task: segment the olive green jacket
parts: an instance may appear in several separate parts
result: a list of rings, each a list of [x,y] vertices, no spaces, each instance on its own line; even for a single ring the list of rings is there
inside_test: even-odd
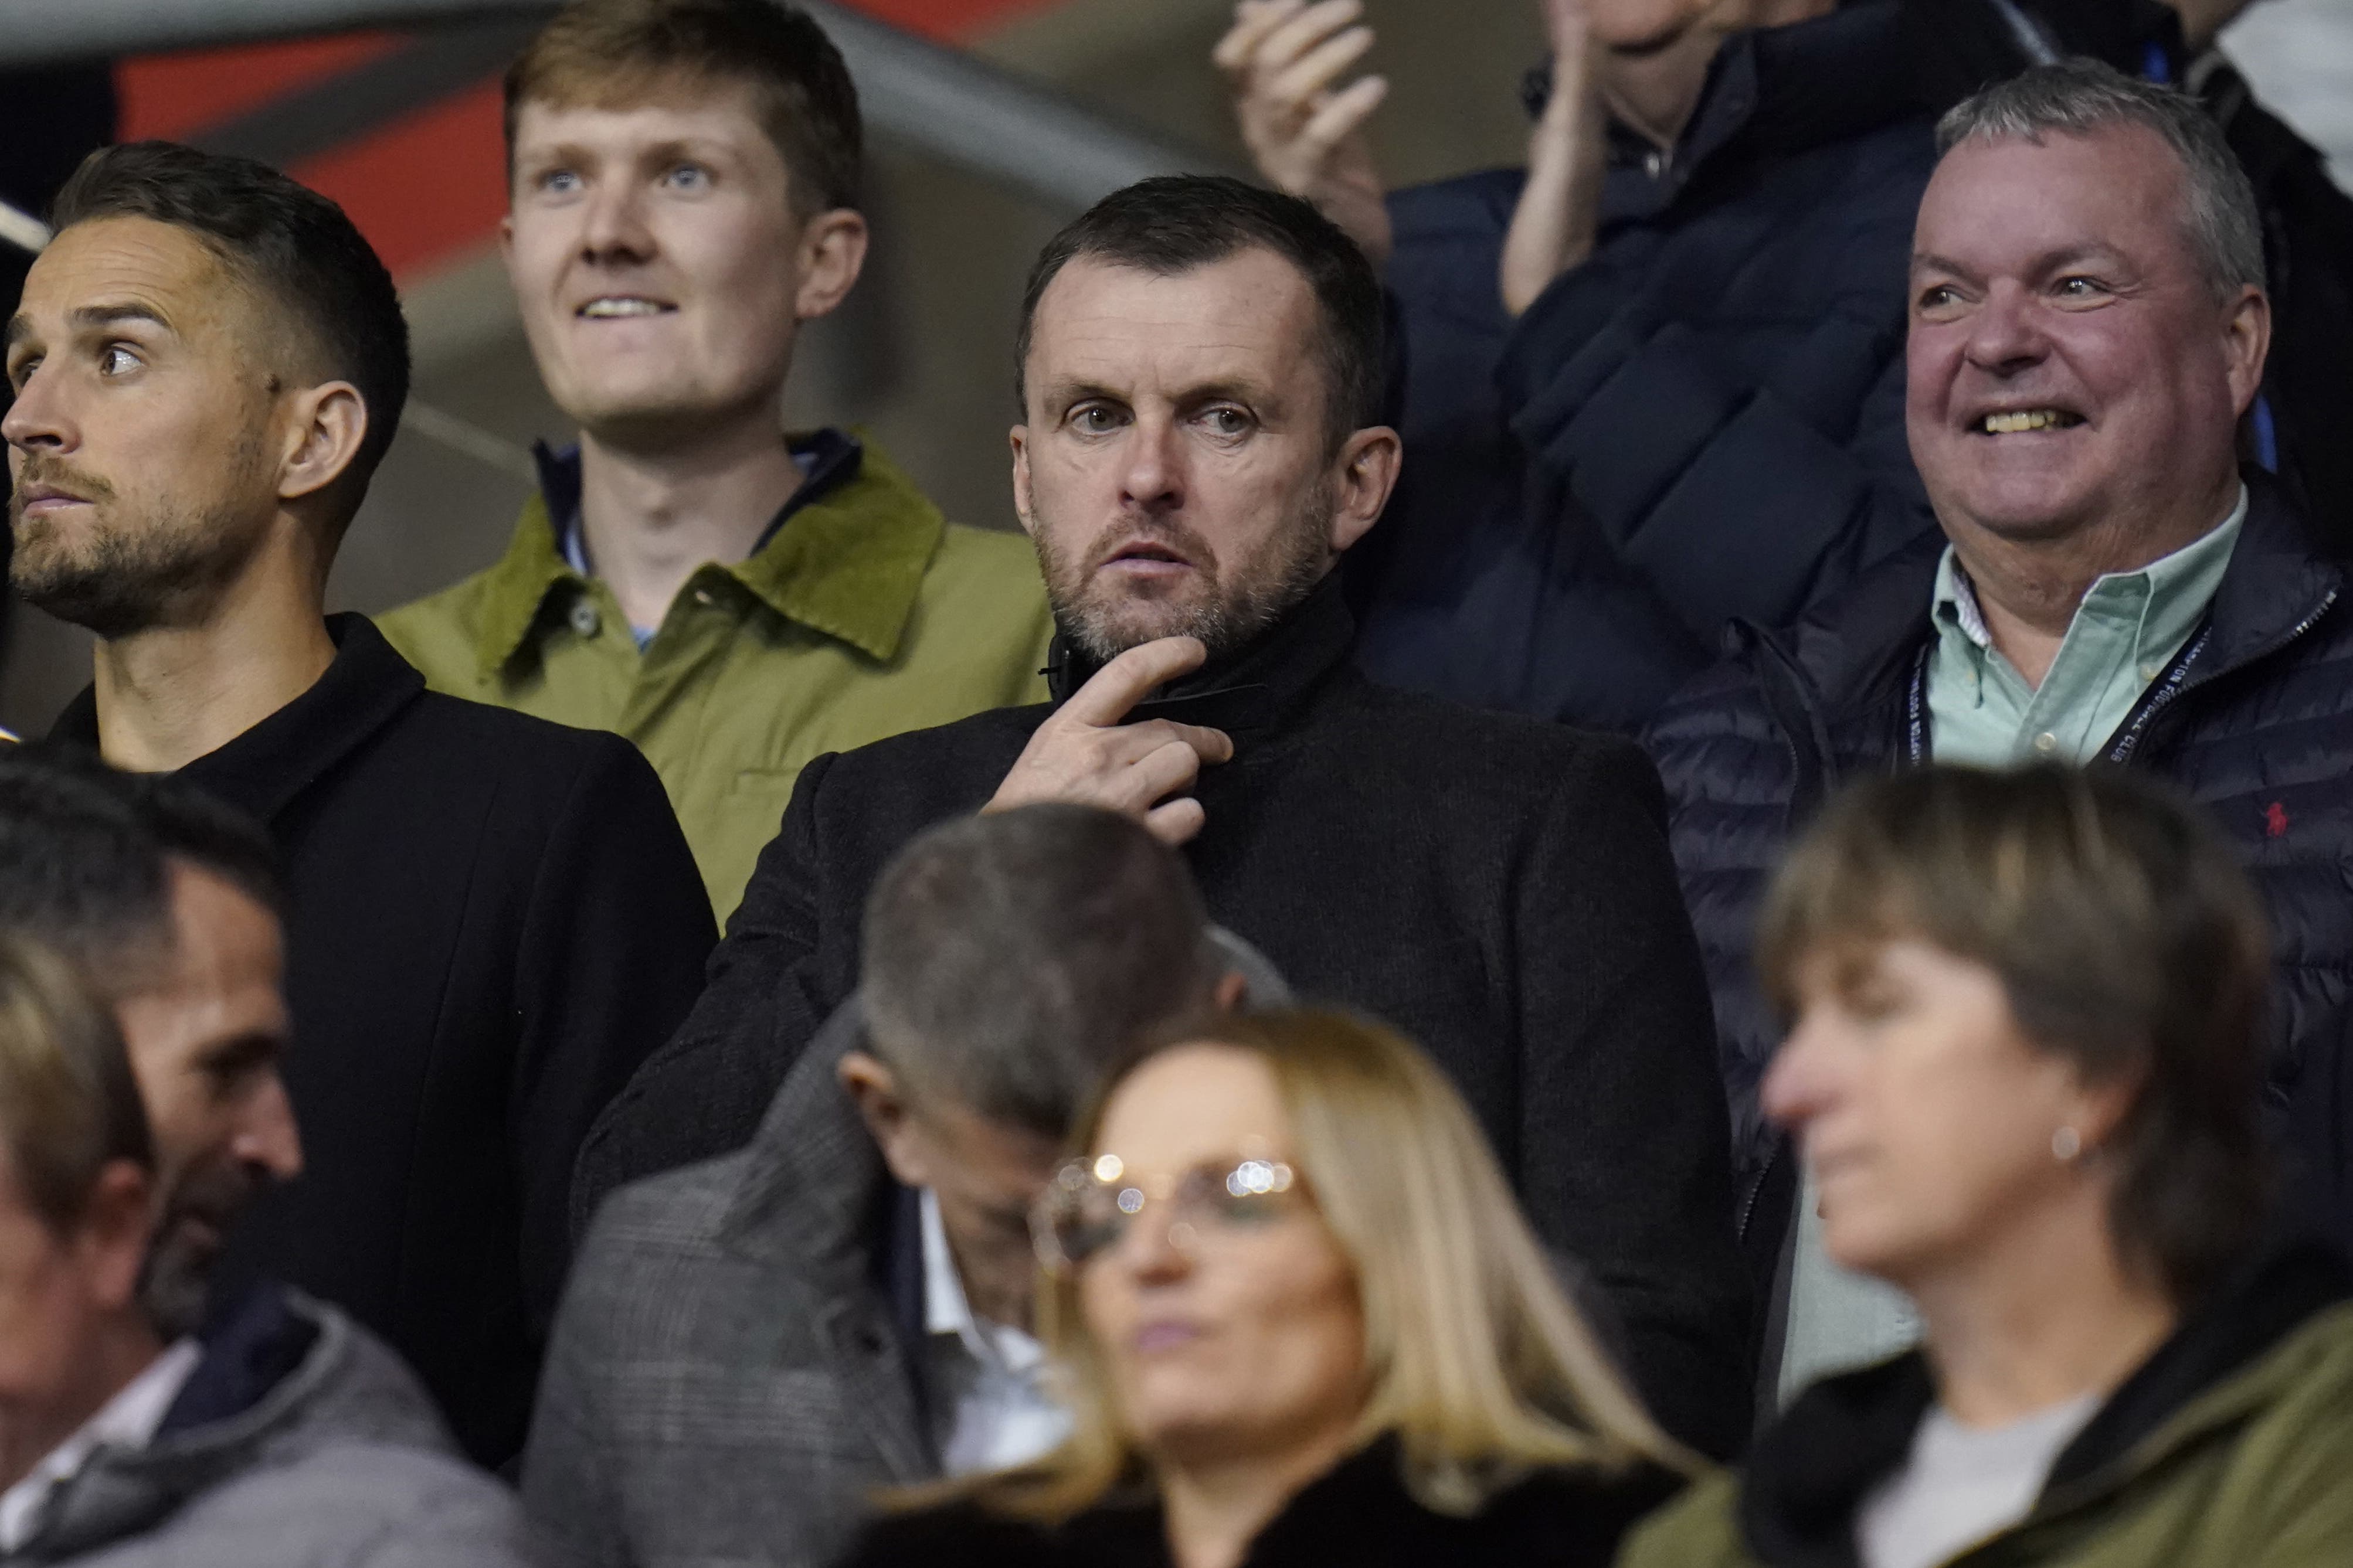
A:
[[[795,506],[748,561],[703,565],[687,581],[642,653],[609,587],[566,564],[543,494],[528,500],[506,555],[490,569],[378,618],[384,634],[437,689],[579,727],[615,731],[637,743],[661,776],[723,922],[737,903],[760,850],[776,832],[798,772],[811,759],[997,707],[1044,700],[1043,666],[1053,628],[1033,552],[1024,537],[952,524],[877,448],[866,445],[848,477]],[[549,480],[566,476],[545,459]]]
[[[2294,1247],[2244,1275],[2221,1302],[2192,1319],[2114,1395],[2058,1459],[2037,1503],[2024,1521],[1949,1560],[1968,1568],[2347,1568],[2353,1560],[2353,1279],[2332,1255]],[[1932,1394],[1917,1352],[1816,1384],[1756,1444],[1747,1475],[1715,1474],[1643,1525],[1621,1552],[1618,1568],[1853,1568],[1853,1513],[1873,1485],[1901,1463]]]

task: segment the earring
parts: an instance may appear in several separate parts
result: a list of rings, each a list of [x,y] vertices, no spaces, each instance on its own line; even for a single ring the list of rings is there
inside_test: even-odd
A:
[[[2053,1134],[2052,1140],[2052,1152],[2055,1160],[2062,1163],[2071,1163],[2082,1152],[2082,1140],[2076,1129],[2071,1126],[2062,1126]]]

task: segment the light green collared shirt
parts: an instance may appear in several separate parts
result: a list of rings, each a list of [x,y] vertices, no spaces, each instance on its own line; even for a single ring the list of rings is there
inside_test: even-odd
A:
[[[2100,754],[2150,684],[2159,677],[2195,632],[2227,568],[2250,504],[2243,485],[2232,513],[2205,537],[2139,570],[2102,575],[2089,588],[2042,684],[2031,688],[2006,657],[1994,648],[1968,575],[1948,546],[1938,567],[1932,604],[1936,639],[1930,661],[1927,693],[1936,760],[1992,767],[2045,759],[2084,763]]]

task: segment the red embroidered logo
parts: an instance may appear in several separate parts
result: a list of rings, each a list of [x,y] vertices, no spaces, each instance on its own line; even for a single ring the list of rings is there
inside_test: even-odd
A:
[[[2265,831],[2267,837],[2277,838],[2284,837],[2290,825],[2290,817],[2283,803],[2274,801],[2265,807],[2263,815]]]

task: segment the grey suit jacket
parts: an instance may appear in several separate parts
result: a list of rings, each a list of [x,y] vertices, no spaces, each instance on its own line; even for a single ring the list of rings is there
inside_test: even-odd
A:
[[[919,1408],[917,1372],[881,1283],[873,1239],[896,1190],[834,1068],[860,1036],[854,1005],[839,1013],[789,1075],[752,1143],[730,1155],[632,1184],[606,1203],[589,1231],[555,1324],[522,1472],[525,1507],[576,1563],[821,1568],[849,1542],[874,1488],[930,1478],[937,1466]]]

